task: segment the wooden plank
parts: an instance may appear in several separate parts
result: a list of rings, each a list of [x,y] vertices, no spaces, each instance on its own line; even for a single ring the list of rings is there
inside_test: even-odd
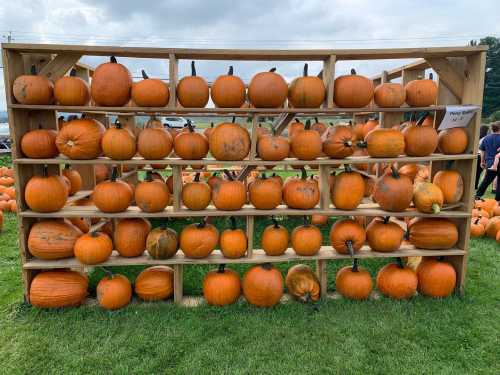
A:
[[[173,212],[180,211],[180,210],[182,206],[182,190],[183,186],[182,177],[182,170],[181,166],[175,165],[173,167],[172,165],[173,187],[174,191],[173,192]]]
[[[246,217],[246,225],[247,245],[247,257],[252,257],[253,255],[253,251],[254,243],[253,238],[254,240],[254,216],[251,215]]]
[[[39,73],[39,75],[44,76],[53,81],[54,81],[63,76],[77,63],[80,58],[81,58],[82,54],[78,53],[67,53],[61,52],[43,67]]]
[[[176,89],[178,80],[178,61],[174,53],[169,53],[168,57],[169,59],[169,86],[170,94],[168,106],[169,108],[173,108],[177,107]]]
[[[320,165],[319,170],[320,204],[321,209],[327,209],[331,206],[330,193],[330,186],[329,182],[330,170],[330,166],[326,165]]]
[[[331,55],[323,62],[323,66],[322,77],[326,90],[326,95],[325,102],[323,106],[327,108],[334,108],[334,103],[333,99],[334,95],[334,86],[336,55]]]
[[[140,256],[131,258],[120,257],[118,253],[114,251],[110,258],[99,265],[102,266],[162,265],[214,264],[219,264],[223,263],[232,264],[265,263],[269,262],[274,263],[296,261],[340,259],[351,259],[350,255],[337,253],[331,246],[322,246],[318,254],[311,256],[303,256],[297,255],[290,247],[283,255],[277,256],[267,256],[264,251],[260,249],[254,250],[252,257],[232,258],[225,258],[219,250],[214,250],[212,254],[205,258],[197,259],[189,258],[185,257],[182,251],[178,251],[172,258],[166,259],[153,259],[146,252]],[[428,250],[416,249],[411,245],[403,245],[399,250],[389,253],[372,252],[366,244],[358,253],[354,254],[354,258],[364,259],[373,258],[387,258],[417,256],[461,256],[465,254],[464,250],[454,248],[445,250]],[[44,260],[32,258],[24,264],[24,269],[48,269],[77,267],[83,265],[75,258],[71,258],[56,260]]]
[[[430,66],[438,73],[440,81],[445,84],[452,93],[458,98],[462,98],[464,87],[464,80],[465,78],[461,72],[456,70],[450,63],[446,58],[428,58],[427,60]]]
[[[183,299],[183,265],[181,264],[174,264],[173,269],[174,267],[174,302],[177,304],[181,304]]]
[[[404,70],[410,71],[411,70],[424,70],[430,67],[428,63],[425,59],[419,59],[411,63],[401,66],[387,71],[387,78],[390,80],[401,77]],[[381,74],[376,75],[371,77],[375,84],[376,80],[379,84],[381,79]]]
[[[316,274],[319,280],[321,289],[320,294],[322,299],[326,298],[328,292],[327,261],[328,260],[322,259],[316,261]]]
[[[251,145],[250,149],[249,158],[251,160],[255,160],[257,157],[257,151],[256,153],[257,148],[258,134],[259,117],[257,114],[253,114],[252,117],[251,138]]]

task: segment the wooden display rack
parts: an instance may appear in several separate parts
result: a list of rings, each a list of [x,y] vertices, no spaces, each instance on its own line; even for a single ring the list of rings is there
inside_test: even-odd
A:
[[[190,211],[182,207],[180,196],[182,185],[182,166],[189,165],[203,166],[214,165],[241,166],[240,179],[244,179],[254,167],[271,164],[255,158],[256,136],[259,115],[276,115],[274,126],[278,133],[282,132],[294,117],[308,116],[317,117],[347,114],[355,119],[379,112],[381,126],[386,127],[400,121],[404,112],[427,111],[434,113],[437,122],[443,117],[446,104],[464,104],[482,105],[486,50],[484,46],[358,50],[253,50],[183,49],[60,45],[14,44],[2,44],[5,83],[10,129],[13,140],[13,157],[18,208],[19,244],[22,261],[25,299],[29,302],[29,285],[34,275],[41,270],[59,268],[84,268],[76,258],[48,261],[33,258],[27,250],[27,235],[32,224],[40,218],[85,217],[118,218],[137,217],[245,216],[248,241],[247,257],[239,259],[225,259],[218,250],[205,259],[188,259],[180,252],[173,258],[165,260],[154,260],[146,254],[135,258],[121,258],[115,253],[102,265],[147,265],[168,264],[174,266],[174,302],[183,302],[183,266],[197,264],[285,262],[295,260],[315,260],[324,298],[327,292],[326,261],[333,259],[345,259],[349,256],[336,253],[331,246],[324,246],[316,256],[302,258],[290,249],[282,256],[270,257],[253,247],[254,217],[265,215],[310,215],[314,213],[332,216],[350,215],[361,216],[411,216],[448,217],[458,225],[459,239],[456,248],[445,250],[423,250],[405,246],[396,252],[390,254],[373,252],[366,246],[354,257],[361,258],[408,256],[445,256],[454,266],[458,275],[457,292],[463,294],[469,242],[470,213],[473,205],[475,172],[481,111],[477,112],[468,127],[470,139],[467,153],[459,155],[434,154],[428,157],[407,157],[376,159],[368,157],[352,157],[340,160],[320,159],[312,163],[319,165],[321,198],[319,206],[312,210],[298,210],[281,207],[272,211],[258,210],[246,205],[240,212],[218,211],[212,207],[202,211]],[[22,135],[40,124],[45,128],[56,129],[59,112],[84,113],[106,124],[106,114],[117,114],[122,122],[134,127],[134,116],[148,114],[180,114],[192,116],[253,116],[251,152],[247,160],[236,162],[224,162],[211,159],[196,161],[173,159],[146,161],[138,157],[124,162],[101,158],[94,160],[71,160],[61,157],[43,160],[26,159],[21,155],[19,144]],[[201,60],[295,61],[323,61],[322,75],[327,91],[325,103],[320,109],[284,108],[280,109],[226,109],[214,108],[190,109],[177,107],[175,88],[178,80],[178,63],[180,59]],[[37,65],[39,73],[53,80],[65,75],[85,55],[114,56],[163,59],[169,62],[170,101],[167,107],[160,108],[122,107],[67,107],[56,105],[26,105],[16,104],[12,94],[12,84],[17,77],[28,72],[32,64]],[[84,185],[79,197],[89,195],[95,184],[94,169],[96,163],[123,165],[163,164],[172,166],[174,182],[173,206],[160,213],[149,214],[132,207],[123,213],[107,214],[100,212],[94,207],[79,207],[68,205],[58,212],[46,214],[30,211],[24,202],[23,193],[27,181],[47,163],[52,173],[58,173],[61,164],[73,164],[82,174]],[[458,205],[447,207],[437,215],[421,213],[409,210],[401,213],[385,212],[376,205],[365,203],[355,210],[349,211],[338,210],[331,205],[328,178],[332,165],[347,162],[352,164],[389,162],[408,163],[429,162],[433,174],[450,162],[462,174],[465,183],[463,201]],[[336,62],[344,60],[399,59],[420,58],[415,62],[372,78],[375,84],[401,77],[403,84],[422,76],[426,68],[432,68],[438,75],[439,92],[437,105],[424,108],[378,108],[372,105],[366,108],[336,108],[333,99],[333,90]],[[280,166],[312,164],[305,161],[287,159],[273,164]],[[79,64],[77,68],[78,75],[88,81],[92,73],[89,68]],[[132,172],[128,178],[138,178]]]

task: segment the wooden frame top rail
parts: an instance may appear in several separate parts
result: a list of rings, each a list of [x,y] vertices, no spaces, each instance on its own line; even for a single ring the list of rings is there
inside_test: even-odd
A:
[[[125,57],[148,58],[168,58],[172,54],[178,59],[221,60],[254,60],[299,61],[303,60],[312,61],[323,61],[335,54],[337,60],[399,59],[408,58],[447,57],[460,57],[472,55],[487,50],[487,46],[475,46],[438,47],[418,48],[365,49],[326,49],[292,50],[250,49],[197,49],[175,48],[127,47],[47,44],[2,43],[3,49],[25,53],[79,53],[83,55],[106,56],[112,55]]]

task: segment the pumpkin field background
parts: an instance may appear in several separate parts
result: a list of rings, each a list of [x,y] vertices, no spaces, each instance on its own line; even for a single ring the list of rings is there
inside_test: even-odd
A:
[[[180,307],[168,302],[132,304],[116,312],[105,311],[96,306],[44,311],[23,303],[15,214],[6,213],[4,230],[0,235],[0,355],[2,362],[0,373],[10,374],[33,373],[182,373],[298,373],[399,373],[403,368],[406,374],[439,373],[463,374],[467,373],[500,374],[500,348],[498,344],[500,333],[500,264],[497,243],[489,239],[472,239],[465,296],[437,300],[417,296],[408,301],[398,301],[386,298],[357,302],[345,300],[328,300],[313,306],[290,302],[271,309],[259,309],[242,302],[222,308],[204,305],[194,308]],[[200,295],[203,276],[212,266],[186,266],[184,287],[186,295]],[[328,263],[329,289],[334,290],[333,274],[348,261],[332,261]],[[378,258],[361,261],[373,276],[386,261]],[[114,268],[133,280],[143,267]],[[91,276],[90,291],[95,294],[95,286],[104,273],[97,267]],[[263,227],[268,224],[268,219],[263,218],[256,221],[256,243]],[[291,218],[283,223],[290,229],[300,224],[301,218]],[[250,265],[230,265],[242,274]],[[283,273],[293,264],[281,263],[276,265]],[[325,239],[333,220],[321,228]],[[228,226],[227,221],[219,220],[215,222],[219,228]],[[2,157],[0,164],[10,165],[10,158]],[[174,228],[187,223],[176,221]]]

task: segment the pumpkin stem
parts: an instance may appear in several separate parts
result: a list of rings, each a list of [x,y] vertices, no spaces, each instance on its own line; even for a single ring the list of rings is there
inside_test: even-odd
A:
[[[72,68],[69,74],[70,77],[76,77],[76,74],[77,72],[75,68]]]
[[[186,123],[186,125],[188,128],[190,133],[193,133],[194,132],[194,128],[190,119],[188,119]]]
[[[262,263],[261,266],[263,268],[266,270],[271,270],[273,267],[271,263],[267,262],[266,263]]]
[[[429,79],[432,80],[433,80],[433,74],[431,71],[429,74]]]
[[[353,264],[351,270],[353,272],[359,272],[358,267],[358,259],[356,258],[353,259]]]
[[[34,63],[32,66],[31,64],[31,68],[30,71],[31,75],[37,75],[36,65],[35,67]]]
[[[110,55],[110,62],[113,63],[117,63],[117,61],[116,57],[112,55],[111,57]]]
[[[394,165],[391,165],[391,174],[393,178],[398,179],[400,178],[400,176],[397,170]]]
[[[311,126],[311,122],[310,119],[307,119],[305,125],[305,130],[309,130]]]
[[[390,218],[390,216],[385,216],[383,219],[383,223],[386,224],[389,222]]]
[[[42,172],[42,176],[44,177],[48,177],[48,166],[49,165],[45,164],[43,166]]]
[[[115,124],[115,128],[118,129],[122,129],[122,125],[120,121],[117,119],[116,118]]]
[[[196,76],[196,74],[195,61],[192,61],[191,64],[191,76]]]
[[[261,175],[261,179],[266,180],[267,178],[267,177],[264,171],[263,171]]]
[[[363,141],[361,141],[357,142],[357,147],[360,148],[367,148],[368,144],[364,139]]]
[[[224,273],[225,271],[225,264],[219,264],[218,268],[217,273]]]
[[[399,268],[403,269],[404,267],[402,260],[400,257],[397,257],[396,260],[396,262]]]
[[[351,165],[347,164],[345,164],[344,167],[345,172],[351,173],[352,172],[352,168]]]
[[[204,217],[201,222],[196,225],[197,228],[200,229],[205,227],[206,225],[206,220]]]
[[[97,266],[100,268],[101,268],[108,277],[113,278],[113,274],[112,271],[102,266]]]
[[[269,72],[275,73],[274,72],[276,71],[276,67],[274,67],[270,69]]]
[[[234,115],[232,118],[232,123],[236,123],[235,122],[236,117]]]
[[[90,234],[91,237],[94,238],[98,237],[99,234],[97,230],[93,230],[95,231],[91,231]]]
[[[200,172],[197,172],[195,175],[194,182],[199,182],[200,180]]]
[[[274,228],[278,229],[279,227],[278,221],[276,220],[274,216],[271,216],[271,220],[274,226]]]
[[[303,218],[303,222],[304,226],[309,226],[309,224],[308,217],[304,215]]]
[[[350,256],[353,257],[354,255],[353,243],[352,240],[347,240],[345,243],[346,245]]]
[[[301,167],[301,178],[302,180],[306,180],[307,178],[307,172],[305,168],[303,167]]]
[[[228,74],[226,75],[232,76],[233,74],[233,66],[229,66]]]
[[[227,176],[230,181],[233,181],[234,179],[234,178],[231,174],[227,169],[224,169],[223,171],[226,176]]]
[[[445,169],[451,169],[451,168],[453,164],[454,160],[448,160],[446,163]]]
[[[151,170],[148,170],[146,173],[145,181],[150,182],[154,181],[153,180],[152,174]]]
[[[314,117],[315,123],[319,123],[318,117],[316,117],[315,118]]]
[[[304,64],[303,73],[303,77],[307,77],[308,75],[308,64],[306,63]]]
[[[432,206],[433,213],[436,214],[440,213],[441,209],[440,205],[437,203],[433,203]]]
[[[149,77],[146,73],[144,69],[141,70],[141,74],[143,78],[144,79],[149,79]]]
[[[444,262],[445,258],[442,254],[441,256],[439,256],[438,255],[437,260],[442,262],[443,260]]]
[[[210,127],[213,128],[214,127],[214,123],[212,122],[211,121]]]
[[[425,112],[427,113],[423,113],[425,114],[419,118],[416,124],[417,126],[421,126],[423,123],[425,119],[429,113],[430,112]]]
[[[481,219],[481,216],[478,216],[476,219],[475,223],[473,224],[477,224],[475,225],[479,224],[479,220]]]
[[[234,230],[237,228],[236,225],[236,220],[234,216],[232,216],[230,217],[231,229]]]
[[[352,67],[350,71],[351,75],[356,75],[357,74],[355,69],[353,68]]]
[[[115,182],[117,180],[118,174],[118,169],[115,165],[112,169],[111,178],[111,182]]]

